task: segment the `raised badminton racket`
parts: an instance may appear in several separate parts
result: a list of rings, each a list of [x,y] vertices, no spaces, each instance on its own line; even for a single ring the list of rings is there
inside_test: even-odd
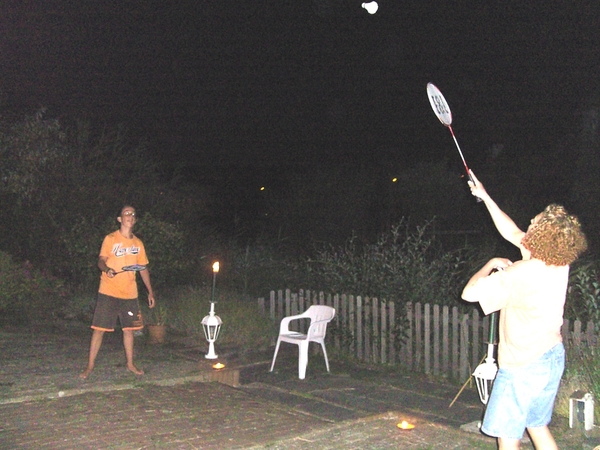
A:
[[[442,124],[448,128],[450,132],[455,144],[467,174],[469,180],[474,183],[474,181],[471,176],[470,171],[454,133],[452,126],[452,114],[449,106],[441,91],[431,82],[427,84],[427,92],[430,104],[434,112]],[[481,199],[477,197],[477,201],[481,201]]]
[[[128,271],[138,272],[146,269],[146,267],[145,265],[135,264],[133,265],[123,266],[119,272],[115,272],[115,274],[117,274]]]

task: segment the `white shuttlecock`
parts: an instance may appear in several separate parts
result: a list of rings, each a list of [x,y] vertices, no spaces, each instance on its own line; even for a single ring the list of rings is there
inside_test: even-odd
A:
[[[367,10],[368,13],[370,14],[374,14],[376,13],[378,9],[378,5],[377,2],[373,1],[372,2],[366,3],[362,3],[362,7]]]

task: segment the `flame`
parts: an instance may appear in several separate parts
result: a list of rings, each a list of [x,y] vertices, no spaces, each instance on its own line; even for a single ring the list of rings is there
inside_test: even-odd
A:
[[[397,424],[397,427],[403,430],[411,430],[416,426],[412,424],[411,424],[406,421],[402,421],[401,423]]]
[[[217,363],[212,366],[213,368],[214,369],[219,370],[224,368],[225,366],[225,365],[219,362],[220,363]]]
[[[212,268],[214,273],[218,273],[219,271],[220,265],[218,261],[216,261],[215,263],[214,261]]]

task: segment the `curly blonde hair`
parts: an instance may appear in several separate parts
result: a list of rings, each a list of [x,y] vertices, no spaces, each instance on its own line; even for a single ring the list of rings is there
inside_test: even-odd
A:
[[[587,242],[577,216],[569,215],[563,206],[555,204],[547,206],[531,229],[526,233],[521,242],[524,247],[531,252],[532,257],[542,260],[548,265],[564,266],[573,263],[587,248]]]

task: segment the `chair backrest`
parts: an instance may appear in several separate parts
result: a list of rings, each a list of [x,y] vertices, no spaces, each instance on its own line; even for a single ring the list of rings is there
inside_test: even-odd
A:
[[[327,324],[335,317],[335,309],[329,306],[321,305],[311,305],[303,314],[311,319],[311,324],[309,328],[307,336],[308,340],[315,338],[323,339],[326,334]]]

